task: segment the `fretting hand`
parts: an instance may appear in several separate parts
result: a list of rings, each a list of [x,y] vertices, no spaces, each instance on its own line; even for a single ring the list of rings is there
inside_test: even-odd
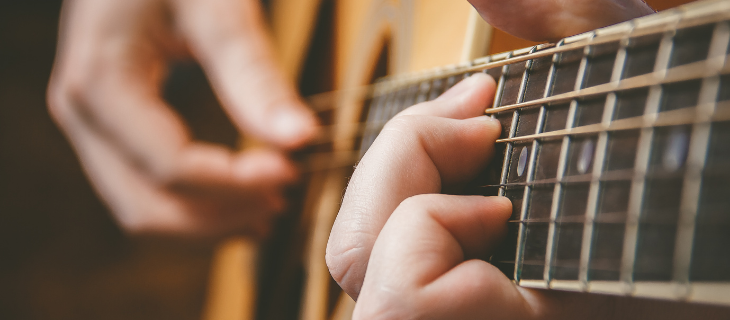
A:
[[[490,24],[520,37],[535,40],[553,40],[649,14],[654,11],[641,0],[565,0],[557,1],[535,0],[470,0],[470,2]],[[439,181],[423,178],[412,182],[415,186],[407,192],[399,189],[381,193],[383,197],[354,202],[364,196],[357,187],[360,175],[375,182],[385,178],[377,175],[365,175],[360,173],[367,164],[367,154],[355,174],[346,194],[344,202],[335,222],[327,247],[327,264],[333,277],[350,296],[357,299],[364,278],[372,248],[381,230],[393,211],[401,201],[409,196],[426,193],[437,193],[442,190],[437,186]],[[475,116],[488,107],[489,99],[473,101],[475,105],[461,106],[474,111],[468,116]],[[454,163],[444,163],[438,172],[444,174],[443,170],[465,169]],[[452,155],[459,154],[458,159],[467,155],[459,153],[472,148],[465,145],[463,149],[455,150]],[[493,138],[490,142],[480,140],[480,145],[489,149],[493,143]],[[393,152],[392,149],[383,150],[375,149],[368,153],[383,152]],[[390,188],[390,185],[379,186],[369,185],[368,188]],[[412,170],[414,176],[421,176],[423,172]],[[480,158],[474,159],[486,163],[484,155]],[[407,109],[404,114],[414,112]]]
[[[518,320],[559,319],[563,320],[606,319],[724,319],[730,316],[728,309],[661,301],[652,301],[619,297],[527,289],[517,286],[495,267],[484,261],[506,230],[506,222],[512,212],[509,199],[501,197],[463,196],[437,194],[443,189],[452,189],[477,174],[489,157],[500,128],[496,120],[480,115],[494,94],[494,80],[483,74],[477,74],[458,84],[438,99],[409,108],[388,123],[361,162],[351,180],[341,210],[357,211],[367,208],[372,216],[390,216],[374,242],[353,316],[353,320],[399,319],[491,319]],[[358,223],[364,226],[373,222],[364,217]],[[351,234],[344,238],[356,240],[360,234]]]

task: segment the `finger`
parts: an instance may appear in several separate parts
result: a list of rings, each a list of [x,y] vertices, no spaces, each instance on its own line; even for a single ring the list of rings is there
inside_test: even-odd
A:
[[[232,199],[223,199],[219,197],[208,199],[201,195],[182,197],[157,186],[127,162],[117,149],[111,146],[85,123],[76,119],[70,122],[74,129],[66,130],[82,162],[85,171],[100,196],[109,207],[117,221],[128,231],[134,233],[161,233],[191,236],[216,236],[233,232],[246,232],[255,235],[264,235],[272,217],[271,208],[277,208],[281,204],[271,203],[269,198],[282,197],[279,190],[258,190],[255,196],[251,195],[243,200],[240,195]],[[241,212],[242,208],[246,208],[247,212]]]
[[[475,117],[483,114],[485,109],[489,108],[493,101],[494,93],[496,87],[496,83],[492,77],[483,73],[477,73],[461,81],[445,92],[432,103],[423,103],[410,107],[398,114],[399,116],[406,115],[423,115],[459,119],[465,119]]]
[[[537,296],[526,298],[498,269],[481,260],[465,260],[469,252],[484,251],[496,244],[503,233],[511,211],[511,205],[508,199],[471,196],[422,195],[409,198],[398,207],[384,227],[374,246],[361,295],[354,313],[354,319],[376,319],[386,313],[393,318],[419,317],[433,319],[482,319],[488,315],[490,319],[528,319],[536,317],[535,311],[544,309],[544,300]]]
[[[534,41],[555,41],[565,37],[650,14],[654,12],[643,0],[584,0],[562,1],[528,0],[468,0],[487,22],[495,27],[518,37]]]
[[[159,185],[210,187],[216,185],[228,188],[248,188],[258,183],[282,184],[296,179],[295,167],[279,153],[256,162],[264,166],[259,170],[252,170],[245,164],[255,160],[221,147],[192,143],[185,124],[160,97],[160,87],[166,62],[162,48],[157,47],[155,35],[159,36],[159,6],[147,1],[134,1],[125,6],[104,5],[94,1],[72,2],[63,19],[69,23],[62,35],[62,46],[49,87],[49,102],[58,120],[69,114],[79,116],[96,135],[100,135],[123,156]],[[89,28],[88,25],[102,25],[110,28]],[[130,27],[129,19],[136,19],[134,27]],[[114,32],[107,30],[115,25]],[[72,126],[64,126],[72,131]]]
[[[294,148],[302,145],[316,134],[317,121],[313,114],[303,103],[297,94],[293,83],[285,77],[276,63],[274,51],[262,19],[263,14],[259,1],[251,0],[238,1],[224,0],[203,1],[176,1],[181,29],[190,42],[193,53],[199,59],[209,76],[218,96],[229,114],[238,127],[260,139],[287,148]]]
[[[378,234],[392,212],[403,200],[414,195],[441,192],[442,186],[467,182],[486,165],[493,149],[493,144],[500,131],[498,122],[486,116],[459,120],[411,113],[398,116],[388,123],[360,163],[352,176],[328,242],[326,260],[332,276],[351,297],[356,298],[363,280],[372,246]],[[472,87],[460,94],[414,107],[418,112],[445,115],[473,116],[483,113],[484,107],[493,95],[493,83],[480,76],[465,84]],[[472,114],[463,111],[471,109]]]

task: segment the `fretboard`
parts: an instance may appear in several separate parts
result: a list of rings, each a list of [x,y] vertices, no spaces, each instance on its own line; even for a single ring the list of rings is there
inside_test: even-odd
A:
[[[374,86],[360,149],[367,150],[384,123],[400,111],[416,103],[432,100],[469,74],[485,71],[499,81],[493,108],[485,111],[503,123],[495,160],[476,182],[475,194],[507,196],[514,203],[506,241],[490,261],[521,286],[617,294],[730,305],[730,66],[727,61],[730,38],[730,1],[709,0],[565,39],[556,44],[544,45],[487,57],[463,66],[383,79]]]

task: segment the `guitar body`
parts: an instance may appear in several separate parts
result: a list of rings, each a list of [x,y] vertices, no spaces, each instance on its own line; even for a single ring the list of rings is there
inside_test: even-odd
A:
[[[294,317],[307,320],[348,319],[355,304],[347,295],[343,294],[332,280],[324,261],[326,245],[352,166],[337,163],[349,164],[352,153],[359,149],[357,126],[366,116],[368,102],[362,88],[381,76],[406,73],[467,62],[491,52],[489,47],[510,50],[527,45],[489,27],[466,1],[442,0],[273,0],[270,5],[272,31],[279,49],[281,65],[294,81],[299,81],[306,94],[335,91],[312,102],[329,134],[337,138],[314,147],[314,151],[334,155],[327,163],[336,165],[322,167],[306,174],[304,194],[293,222],[281,231],[289,244],[281,246],[260,245],[243,239],[233,239],[222,246],[213,266],[206,319],[212,320],[237,319],[281,319]],[[662,9],[690,1],[654,1],[655,8]],[[271,269],[272,263],[281,274],[261,278],[261,268]],[[278,254],[286,256],[273,259],[265,257]],[[275,253],[268,252],[272,247],[279,251]]]

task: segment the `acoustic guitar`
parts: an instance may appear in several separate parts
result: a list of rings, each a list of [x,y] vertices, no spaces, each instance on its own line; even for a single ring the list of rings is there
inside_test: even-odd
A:
[[[286,22],[313,19],[313,11],[350,19],[331,19],[319,28],[336,32],[323,52],[310,51],[310,61],[302,61],[307,41],[281,42],[283,64],[293,71],[306,64],[315,66],[291,76],[306,78],[308,72],[330,79],[303,88],[335,90],[309,98],[325,126],[322,134],[302,156],[303,170],[307,172],[306,193],[300,204],[301,212],[278,229],[280,237],[258,249],[237,239],[221,251],[219,273],[214,275],[212,294],[229,301],[212,300],[206,317],[210,319],[262,318],[348,319],[355,302],[340,292],[323,263],[326,244],[348,177],[388,119],[409,106],[434,99],[463,78],[480,71],[499,80],[494,103],[485,113],[501,121],[503,130],[493,162],[484,173],[475,178],[470,189],[473,194],[506,196],[514,203],[506,240],[489,260],[518,285],[533,288],[640,297],[730,307],[730,141],[730,0],[704,0],[646,17],[563,39],[555,44],[545,44],[471,60],[487,51],[491,31],[464,1],[441,0],[383,1],[272,3],[274,22],[274,33],[281,39],[306,39],[318,28],[290,30]],[[249,284],[248,289],[222,285],[234,278]],[[446,67],[428,68],[459,60],[468,62]],[[335,58],[334,68],[320,61]]]

